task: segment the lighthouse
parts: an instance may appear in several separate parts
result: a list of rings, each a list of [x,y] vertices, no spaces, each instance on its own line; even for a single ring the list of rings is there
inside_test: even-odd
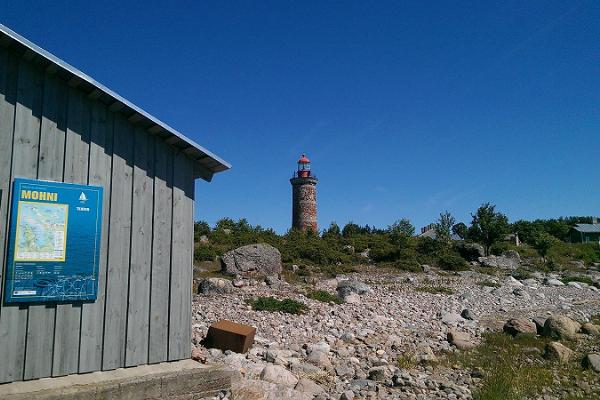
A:
[[[303,153],[297,163],[297,169],[290,181],[292,185],[292,228],[304,231],[310,230],[316,232],[318,231],[317,218],[316,187],[318,180],[316,176],[312,174],[310,160]]]

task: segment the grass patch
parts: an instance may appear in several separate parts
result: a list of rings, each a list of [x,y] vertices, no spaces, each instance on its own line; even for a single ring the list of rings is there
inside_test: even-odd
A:
[[[481,286],[496,288],[500,287],[502,286],[498,283],[490,280],[486,280],[478,282],[478,285]]]
[[[253,310],[258,311],[280,312],[292,314],[302,314],[309,310],[309,308],[305,303],[290,299],[278,300],[273,297],[259,297],[255,299],[248,300],[248,304],[250,304]]]
[[[585,276],[567,276],[563,278],[562,277],[561,281],[566,284],[570,282],[579,282],[584,283],[589,285],[593,285],[594,284],[593,280],[589,277]]]
[[[436,294],[442,294],[451,295],[455,293],[454,290],[451,289],[447,287],[439,286],[422,286],[416,288],[416,291],[425,293]]]
[[[552,385],[553,381],[552,370],[549,366],[549,362],[542,358],[541,353],[546,342],[531,335],[519,335],[514,338],[503,333],[489,333],[484,335],[484,342],[475,349],[469,352],[462,352],[450,354],[446,360],[450,365],[458,364],[465,368],[473,370],[477,369],[483,372],[482,384],[473,393],[473,399],[478,400],[520,400],[526,398],[536,398],[543,388]],[[524,350],[528,348],[537,348],[540,353],[534,353]]]
[[[397,358],[397,364],[398,368],[408,370],[416,368],[418,364],[416,360],[415,355],[413,352],[407,352]]]
[[[529,271],[523,268],[518,268],[513,272],[512,271],[511,276],[518,280],[524,280],[532,278],[532,273]]]
[[[326,291],[322,290],[316,290],[318,291],[313,291],[308,293],[306,296],[311,299],[323,302],[328,303],[332,302],[336,304],[341,304],[344,302],[340,298]]]

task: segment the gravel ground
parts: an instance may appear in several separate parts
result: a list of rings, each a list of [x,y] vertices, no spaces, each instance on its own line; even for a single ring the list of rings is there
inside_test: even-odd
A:
[[[245,285],[227,294],[194,295],[193,333],[194,356],[207,362],[223,362],[242,373],[238,388],[245,389],[235,398],[246,399],[260,398],[279,399],[468,399],[480,380],[476,374],[456,368],[435,368],[425,365],[402,365],[414,361],[430,361],[442,353],[457,351],[447,340],[447,331],[451,328],[467,334],[468,341],[477,344],[486,330],[501,330],[503,323],[510,318],[548,316],[552,314],[563,314],[585,323],[592,315],[600,314],[600,294],[594,287],[552,286],[543,283],[548,276],[538,275],[525,281],[517,281],[510,277],[497,278],[471,271],[458,274],[370,272],[368,268],[363,272],[321,281],[310,287],[276,282],[271,286],[251,280],[240,282]],[[221,318],[257,327],[254,347],[245,355],[204,348],[201,344],[210,324]],[[372,290],[360,296],[357,303],[336,304],[319,302],[305,297],[306,290],[321,289],[334,293],[339,282],[346,279],[359,280],[369,285]],[[245,301],[258,296],[273,296],[281,299],[290,298],[306,303],[311,309],[302,315],[253,311]],[[432,287],[452,288],[454,294],[432,294],[421,290]],[[459,316],[465,308],[472,313],[473,321]],[[500,287],[482,286],[483,281],[495,281]]]

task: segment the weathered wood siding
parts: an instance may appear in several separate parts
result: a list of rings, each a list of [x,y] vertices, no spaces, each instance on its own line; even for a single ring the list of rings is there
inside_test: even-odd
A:
[[[81,88],[76,80],[65,81],[55,69],[31,62],[27,56],[0,46],[0,222],[0,297],[4,286],[13,178],[18,177],[96,185],[104,187],[102,242],[100,251],[99,290],[97,302],[18,305],[0,303],[0,383],[109,369],[188,358],[191,351],[191,298],[193,234],[194,164],[185,154],[147,131],[134,115],[126,115]]]

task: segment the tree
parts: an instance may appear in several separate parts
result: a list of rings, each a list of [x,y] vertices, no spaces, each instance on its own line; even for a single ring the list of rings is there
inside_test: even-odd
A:
[[[194,227],[195,237],[199,238],[201,236],[210,234],[211,230],[210,226],[209,225],[206,221],[199,221],[195,222]]]
[[[489,203],[485,203],[479,207],[476,213],[472,215],[472,221],[468,233],[468,237],[473,240],[482,244],[484,247],[486,255],[489,255],[489,251],[491,246],[498,241],[501,240],[508,231],[508,220],[506,215],[495,211],[495,206]]]
[[[230,218],[226,217],[217,221],[215,226],[215,230],[221,230],[228,229],[232,231],[234,231],[236,227],[236,224],[234,220]]]
[[[349,237],[359,235],[361,232],[361,227],[351,221],[345,225],[342,231],[342,235],[345,237]]]
[[[546,257],[549,251],[558,241],[558,239],[551,235],[543,231],[536,231],[533,236],[533,247],[537,250],[538,254],[542,257],[543,262],[546,263]]]
[[[334,221],[335,222],[331,222],[330,226],[323,233],[323,237],[340,237],[341,235],[341,230],[338,224]]]
[[[406,218],[404,218],[395,221],[392,225],[388,227],[388,232],[392,235],[397,234],[401,234],[409,237],[414,235],[415,231],[415,227],[411,224],[410,220]]]
[[[448,211],[444,211],[446,212],[441,213],[439,218],[435,225],[436,240],[437,240],[448,245],[451,241],[451,229],[455,223],[455,219]]]
[[[461,239],[465,239],[467,236],[468,231],[468,227],[462,222],[461,222],[452,226],[452,233],[459,236]]]

